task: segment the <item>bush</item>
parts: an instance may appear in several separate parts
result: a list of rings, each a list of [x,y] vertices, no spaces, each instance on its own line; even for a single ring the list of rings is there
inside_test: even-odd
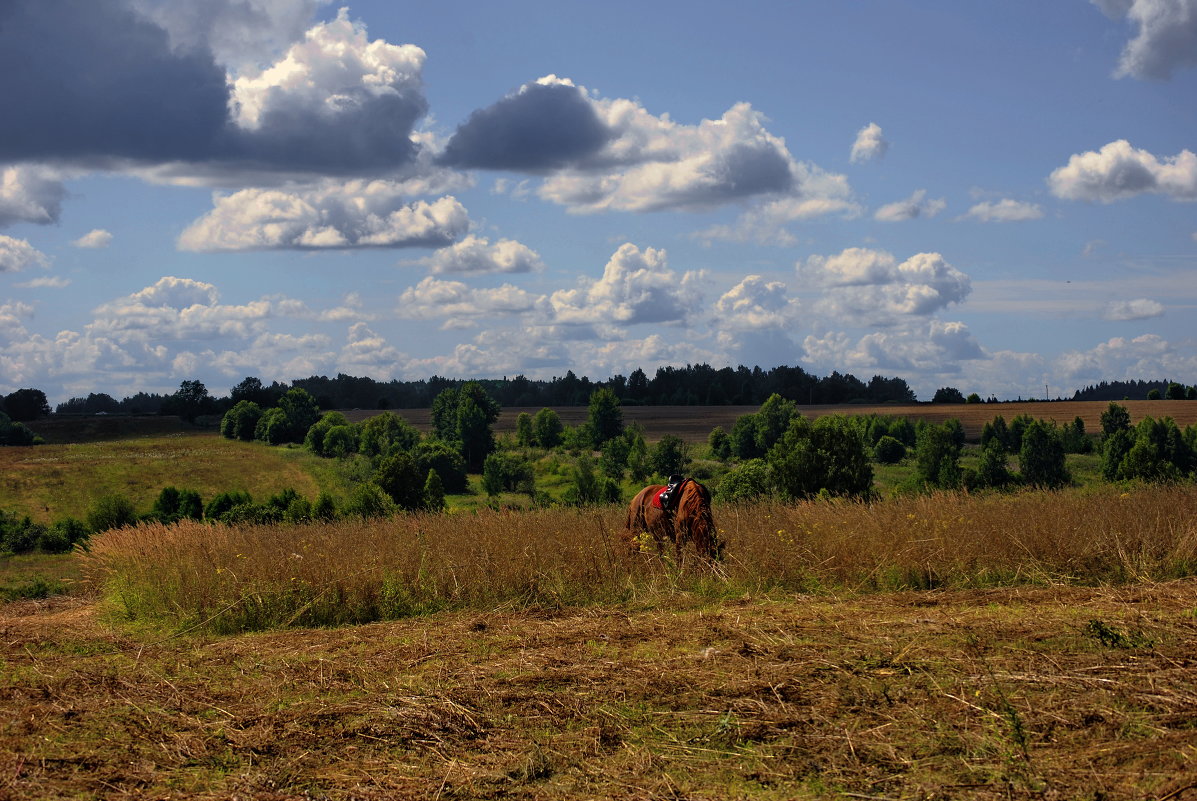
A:
[[[530,462],[525,458],[509,452],[496,452],[489,455],[484,462],[482,481],[484,490],[492,497],[504,492],[522,492],[531,496],[535,492],[533,468]]]
[[[409,453],[395,452],[381,460],[373,476],[373,484],[380,488],[399,509],[410,510],[418,509],[424,504],[423,489],[427,472],[421,472],[417,462]]]
[[[689,446],[680,438],[671,434],[665,434],[652,449],[649,459],[651,467],[656,474],[665,477],[675,474],[680,474],[684,473],[691,460],[689,453]]]
[[[532,421],[533,432],[536,441],[542,448],[551,449],[561,446],[564,426],[555,410],[546,407],[537,412]]]
[[[222,436],[231,439],[250,441],[254,439],[257,425],[264,412],[258,404],[252,401],[241,400],[225,413],[221,422],[220,429]]]
[[[46,535],[45,527],[35,522],[28,516],[21,517],[0,511],[0,552],[5,552],[17,554],[24,553],[34,550]]]
[[[271,445],[280,445],[287,441],[289,437],[286,415],[281,409],[275,407],[265,411],[259,419],[255,427],[254,438]]]
[[[895,464],[901,461],[906,456],[907,450],[905,445],[897,439],[887,434],[882,437],[878,441],[873,450],[875,459],[880,463],[885,464]]]
[[[242,491],[226,491],[216,495],[204,508],[204,519],[212,521],[220,521],[233,507],[252,504],[252,498],[249,493]]]
[[[315,454],[322,456],[328,456],[325,446],[325,439],[329,431],[335,427],[349,425],[348,421],[341,412],[331,411],[325,413],[312,425],[308,428],[303,440],[304,447]],[[356,452],[356,443],[354,448]]]
[[[712,458],[722,461],[728,461],[732,455],[731,441],[729,436],[725,430],[721,427],[715,427],[710,433],[708,437],[708,448]]]
[[[581,506],[616,502],[620,500],[620,492],[618,484],[609,478],[595,473],[594,462],[589,456],[583,455],[578,460],[571,472],[572,485],[565,490],[564,499],[567,504]]]
[[[872,493],[873,473],[861,430],[846,418],[838,415],[828,415],[811,422],[801,417],[794,418],[784,436],[768,453],[767,459],[775,487],[784,497],[800,499],[820,494],[864,498]]]
[[[951,489],[960,487],[963,478],[959,463],[961,447],[957,442],[954,430],[944,425],[929,424],[922,427],[919,433],[915,451],[916,479],[923,486],[932,488]]]
[[[1059,432],[1055,427],[1041,421],[1035,421],[1027,427],[1023,433],[1019,459],[1020,471],[1024,482],[1033,486],[1044,488],[1057,488],[1069,484],[1071,477],[1065,466],[1065,451]]]
[[[1008,468],[1008,455],[1005,449],[997,438],[993,438],[982,446],[980,460],[973,479],[972,488],[1003,488],[1012,482],[1013,478]]]
[[[420,475],[425,475],[430,468],[440,474],[446,493],[465,493],[468,487],[468,481],[465,462],[462,456],[450,444],[437,440],[429,440],[420,443],[412,452]]]
[[[532,447],[536,444],[536,440],[533,427],[532,416],[526,412],[522,412],[517,416],[516,431],[516,442],[519,447],[527,448]]]
[[[444,511],[447,507],[443,483],[439,474],[434,470],[430,469],[427,474],[424,487],[424,501],[423,508],[429,511],[436,512]]]
[[[726,473],[718,486],[717,496],[722,501],[731,503],[752,501],[771,492],[772,482],[768,465],[763,459],[751,459],[742,463]]]
[[[95,501],[87,514],[87,524],[91,531],[97,533],[110,529],[119,528],[131,525],[136,522],[137,516],[132,504],[125,496],[113,493],[102,496]]]
[[[396,450],[408,451],[414,449],[420,442],[420,434],[413,426],[400,416],[391,412],[385,412],[368,418],[361,424],[359,435],[359,452],[369,457],[374,458],[387,455]]]
[[[353,490],[344,510],[344,517],[359,517],[365,519],[391,517],[397,512],[397,508],[387,493],[377,485],[369,482],[358,486]]]

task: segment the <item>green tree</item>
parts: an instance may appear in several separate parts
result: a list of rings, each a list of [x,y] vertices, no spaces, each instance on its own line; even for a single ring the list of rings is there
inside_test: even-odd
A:
[[[825,492],[833,496],[865,498],[872,493],[873,472],[863,434],[860,428],[843,416],[828,415],[811,422],[801,417],[794,418],[785,434],[768,452],[767,459],[774,485],[783,497],[797,499],[806,498]]]
[[[280,408],[274,407],[264,411],[257,423],[254,430],[254,438],[271,445],[280,445],[289,440],[289,430],[285,412]]]
[[[18,422],[29,422],[50,414],[51,410],[45,394],[42,390],[33,388],[21,388],[5,396],[0,406],[11,419]]]
[[[1154,388],[1149,390],[1146,396],[1147,400],[1155,401],[1161,399],[1161,394],[1158,388]]]
[[[1111,401],[1106,410],[1101,413],[1100,422],[1104,436],[1108,437],[1117,431],[1129,431],[1131,427],[1131,418],[1127,408]]]
[[[1066,485],[1071,479],[1065,465],[1065,451],[1059,431],[1053,426],[1037,419],[1024,430],[1019,455],[1019,465],[1023,481],[1029,485],[1045,488],[1056,488]]]
[[[432,419],[434,434],[440,440],[455,444],[471,472],[479,472],[486,457],[495,449],[495,441],[492,428],[502,409],[497,402],[487,394],[481,384],[475,381],[465,382],[459,389],[444,389],[434,400],[432,408]]]
[[[649,457],[651,466],[655,474],[665,477],[675,474],[683,474],[690,463],[689,446],[681,438],[671,434],[664,434],[652,449]]]
[[[763,457],[766,451],[758,443],[757,433],[758,429],[756,412],[737,417],[729,434],[730,445],[732,453],[737,459],[744,460]]]
[[[96,499],[87,514],[87,523],[90,530],[96,533],[111,529],[132,525],[137,519],[137,514],[131,502],[125,496],[115,493],[109,493]]]
[[[516,426],[516,441],[518,446],[524,448],[533,447],[536,443],[536,439],[533,426],[532,417],[528,412],[520,412],[517,417]]]
[[[7,414],[0,412],[0,445],[19,446],[29,446],[38,444],[42,441],[40,437],[36,435],[24,423],[12,421]]]
[[[756,430],[755,434],[757,449],[761,452],[767,452],[787,432],[793,419],[799,416],[797,405],[792,401],[774,393],[761,405],[754,419]]]
[[[257,403],[247,400],[240,400],[231,408],[223,416],[220,428],[221,433],[225,438],[247,441],[253,440],[257,425],[263,414],[263,410]]]
[[[214,402],[204,384],[198,380],[185,380],[180,383],[179,389],[164,402],[162,410],[164,414],[174,414],[189,423],[194,423],[197,417],[203,414],[210,413],[214,407]]]
[[[1121,478],[1122,462],[1136,442],[1129,429],[1116,429],[1106,435],[1101,445],[1102,457],[1101,469],[1103,477],[1108,481],[1114,481]]]
[[[349,425],[348,421],[342,413],[337,411],[331,411],[323,413],[318,420],[308,428],[303,441],[304,447],[308,450],[320,456],[328,456],[325,447],[325,439],[329,431],[335,427]]]
[[[906,446],[899,440],[887,434],[882,437],[873,448],[874,457],[879,463],[886,464],[896,464],[905,458],[907,451]]]
[[[1185,387],[1178,383],[1173,382],[1168,384],[1165,395],[1165,398],[1171,400],[1185,400]]]
[[[935,392],[932,399],[931,403],[965,403],[966,399],[960,390],[954,387],[942,387]]]
[[[605,443],[621,434],[623,430],[622,413],[619,399],[611,388],[603,387],[591,393],[589,400],[589,411],[588,420],[595,449],[601,449]]]
[[[587,455],[581,455],[571,472],[571,485],[567,487],[564,498],[565,502],[572,505],[583,506],[617,502],[620,498],[619,485],[612,480],[596,473],[593,459]]]
[[[980,443],[983,448],[986,445],[992,440],[996,440],[1004,450],[1009,450],[1008,445],[1010,437],[1008,428],[1003,416],[997,415],[989,422],[985,423],[982,430]]]
[[[285,421],[285,442],[302,443],[308,431],[319,419],[321,415],[316,398],[303,388],[293,387],[283,394],[279,401],[277,408],[283,412]]]
[[[382,458],[372,477],[373,483],[384,492],[399,509],[414,510],[423,506],[423,489],[426,475],[420,472],[416,461],[410,453],[396,452]]]
[[[961,449],[953,429],[944,425],[926,424],[919,432],[915,450],[916,479],[925,486],[935,488],[950,489],[959,488],[963,476],[959,462]]]
[[[489,455],[484,463],[482,477],[483,488],[491,497],[506,492],[521,492],[532,496],[535,492],[533,467],[525,457],[514,453],[498,451]]]
[[[561,445],[564,431],[564,426],[558,414],[552,409],[546,407],[537,412],[533,419],[533,429],[536,441],[542,448],[553,449]]]
[[[359,517],[363,519],[385,518],[393,516],[397,510],[395,504],[384,490],[372,482],[366,482],[355,487],[351,493],[343,511],[343,516],[350,517]]]
[[[968,404],[977,404],[981,403],[981,399],[979,395],[975,392],[968,395],[965,401]]]
[[[708,448],[712,458],[722,461],[728,461],[732,455],[731,439],[727,433],[721,426],[716,426],[710,433],[708,437]]]
[[[420,434],[407,420],[392,412],[384,412],[367,418],[361,425],[359,436],[359,452],[371,458],[387,455],[395,450],[408,451],[416,447],[420,442]]]
[[[423,493],[424,501],[423,508],[428,511],[441,512],[447,508],[444,485],[440,475],[434,470],[430,469],[427,474]]]
[[[769,465],[763,459],[750,459],[734,467],[725,474],[718,485],[717,495],[720,500],[729,503],[748,502],[770,493],[772,481]]]
[[[1012,477],[1008,467],[1008,454],[999,439],[995,437],[982,446],[981,453],[976,473],[977,486],[982,487],[1001,488],[1011,483]]]

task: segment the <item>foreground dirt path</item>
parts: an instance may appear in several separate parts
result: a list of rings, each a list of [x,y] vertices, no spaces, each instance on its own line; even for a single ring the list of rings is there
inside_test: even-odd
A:
[[[858,598],[739,599],[713,605],[679,597],[666,609],[586,609],[467,612],[335,630],[300,630],[216,639],[133,635],[107,625],[92,601],[73,598],[0,606],[0,798],[390,799],[395,798],[904,798],[1197,799],[1197,580],[1147,586],[908,593]]]

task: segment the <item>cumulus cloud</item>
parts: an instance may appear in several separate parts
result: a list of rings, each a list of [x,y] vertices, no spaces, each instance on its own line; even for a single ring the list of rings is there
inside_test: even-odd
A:
[[[876,220],[886,222],[906,221],[920,217],[934,217],[946,207],[946,202],[942,199],[926,199],[927,190],[921,189],[915,191],[909,198],[882,206],[874,215]]]
[[[850,162],[855,163],[861,163],[883,158],[889,148],[889,143],[883,136],[881,127],[871,122],[858,132],[850,152]]]
[[[0,160],[12,161],[74,162],[89,166],[170,165],[164,174],[225,181],[239,169],[290,174],[358,175],[412,165],[421,150],[413,125],[427,112],[421,74],[425,56],[421,48],[369,39],[364,25],[352,22],[344,8],[333,20],[316,24],[266,68],[242,62],[234,73],[216,63],[244,45],[262,55],[296,36],[298,21],[313,3],[286,3],[275,0],[224,0],[211,4],[133,0],[72,0],[68,8],[35,0],[14,0],[7,24],[0,26],[0,92],[22,115],[0,130]],[[249,20],[259,20],[261,28],[244,27]],[[76,78],[87,75],[85,90]]]
[[[1137,27],[1137,34],[1124,48],[1117,68],[1114,73],[1115,77],[1129,76],[1140,79],[1169,79],[1175,70],[1197,64],[1197,0],[1092,0],[1102,11],[1113,19],[1125,18]]]
[[[491,289],[474,289],[461,282],[443,280],[428,276],[401,294],[396,311],[397,315],[404,318],[423,319],[446,318],[445,327],[458,327],[461,320],[467,318],[514,315],[532,311],[536,302],[536,297],[510,284]]]
[[[61,212],[61,203],[66,194],[66,190],[57,172],[44,167],[29,165],[13,165],[0,169],[0,227],[19,222],[46,224],[58,222]],[[0,130],[0,140],[5,135]]]
[[[433,274],[456,273],[523,273],[543,270],[544,265],[539,255],[532,249],[514,240],[502,239],[492,245],[487,238],[470,235],[459,242],[436,251],[427,261]]]
[[[799,164],[796,169],[802,189],[800,193],[760,202],[747,209],[730,225],[717,224],[695,234],[696,238],[707,241],[721,240],[735,242],[748,242],[765,245],[791,246],[797,243],[797,238],[787,227],[793,223],[831,215],[852,218],[859,215],[863,209],[852,198],[852,191],[844,176],[825,172],[816,167]]]
[[[850,248],[832,256],[813,256],[798,266],[798,275],[826,288],[824,296],[818,303],[819,310],[830,315],[864,316],[871,324],[887,324],[893,316],[931,314],[953,303],[962,302],[972,290],[969,277],[952,266],[938,253],[919,253],[900,263],[888,252],[862,248]]]
[[[94,229],[71,243],[76,247],[87,249],[100,249],[108,247],[112,240],[113,236],[109,231],[102,229]]]
[[[167,275],[152,285],[130,295],[96,307],[94,322],[87,327],[90,334],[105,336],[117,342],[208,339],[219,337],[245,337],[260,329],[264,320],[272,315],[269,301],[261,300],[241,305],[219,304],[219,293],[213,284]]]
[[[468,232],[469,220],[465,208],[451,195],[430,203],[426,201],[405,202],[402,184],[380,180],[325,184],[304,190],[246,189],[229,195],[215,194],[213,210],[187,228],[179,237],[178,246],[181,250],[202,251],[281,249],[326,249],[367,247],[444,247]]]
[[[302,38],[322,0],[208,0],[198,3],[188,0],[133,0],[133,8],[166,30],[175,49],[200,49],[209,51],[217,62],[236,72],[265,63],[272,63],[283,50]]]
[[[933,320],[923,325],[913,325],[889,331],[873,332],[854,340],[847,332],[829,332],[821,336],[810,335],[802,343],[806,357],[810,362],[833,369],[849,368],[906,371],[940,374],[960,372],[963,362],[989,358],[964,323]]]
[[[552,322],[563,324],[607,324],[630,325],[645,323],[668,323],[685,321],[696,312],[701,302],[701,295],[697,286],[701,279],[700,273],[687,272],[679,276],[669,268],[665,250],[646,248],[642,251],[630,242],[619,247],[605,266],[602,278],[596,281],[584,280],[578,288],[553,292],[544,307]]]
[[[1006,198],[996,202],[983,202],[973,205],[961,219],[970,219],[982,222],[1004,222],[1025,221],[1039,219],[1044,216],[1042,208],[1036,204],[1014,200]]]
[[[539,172],[557,169],[578,163],[596,154],[614,134],[601,119],[586,93],[569,81],[547,76],[520,89],[489,107],[473,112],[449,140],[441,158],[441,162],[457,167]]]
[[[1068,164],[1053,171],[1048,178],[1048,185],[1053,194],[1064,199],[1094,201],[1107,203],[1144,194],[1160,194],[1178,201],[1197,201],[1197,155],[1185,149],[1175,156],[1160,159],[1146,150],[1133,148],[1127,140],[1118,140],[1103,146],[1100,150],[1071,155]]]
[[[787,297],[787,288],[783,282],[769,281],[758,275],[748,275],[725,293],[716,301],[714,309],[718,318],[717,325],[721,328],[748,330],[771,328],[782,328],[792,324],[798,313],[800,306],[798,300]]]
[[[1163,316],[1166,308],[1157,301],[1145,298],[1111,302],[1106,305],[1102,315],[1103,319],[1114,321],[1128,321],[1153,318]]]
[[[1117,336],[1084,351],[1076,350],[1065,352],[1055,359],[1056,373],[1081,385],[1104,380],[1127,380],[1140,379],[1146,376],[1189,376],[1197,374],[1197,352],[1192,343],[1172,343],[1155,334],[1147,334],[1129,339]]]
[[[32,266],[37,266],[45,268],[49,266],[49,258],[35,248],[26,240],[0,235],[0,273],[13,272],[18,272]]]

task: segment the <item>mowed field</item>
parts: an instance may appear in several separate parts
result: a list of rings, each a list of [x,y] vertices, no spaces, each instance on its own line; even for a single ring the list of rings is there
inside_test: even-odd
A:
[[[963,404],[799,405],[800,413],[812,419],[827,414],[895,416],[938,423],[953,418],[961,420],[969,440],[979,440],[984,423],[1001,414],[1008,424],[1017,415],[1028,415],[1062,424],[1072,422],[1077,415],[1084,420],[1088,433],[1100,432],[1100,415],[1108,406],[1108,402],[1088,401],[1060,401],[1056,402],[1017,402],[993,404]],[[643,428],[647,439],[653,442],[665,434],[672,434],[692,443],[705,442],[711,430],[718,425],[729,431],[737,417],[758,411],[757,406],[623,406],[624,424],[637,423]],[[1155,418],[1172,417],[1181,428],[1197,423],[1197,401],[1121,401],[1135,423],[1148,415]],[[518,416],[524,412],[534,415],[541,407],[509,407],[503,409],[495,428],[497,433],[514,433]],[[588,419],[588,407],[553,407],[564,424],[574,426]],[[412,410],[394,410],[423,432],[431,429],[429,409]],[[344,412],[351,421],[360,421],[380,412],[353,410]]]

